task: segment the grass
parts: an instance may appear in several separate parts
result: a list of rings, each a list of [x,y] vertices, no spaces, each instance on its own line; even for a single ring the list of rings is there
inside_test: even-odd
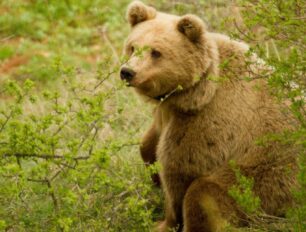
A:
[[[141,106],[140,100],[130,90],[122,89],[111,93],[111,98],[107,99],[105,117],[110,118],[104,122],[98,138],[101,145],[106,145],[105,153],[89,162],[80,162],[76,169],[68,168],[53,179],[51,187],[41,182],[22,180],[15,175],[33,176],[37,179],[51,178],[59,164],[33,159],[24,159],[21,164],[24,171],[19,173],[20,169],[13,163],[2,163],[0,183],[5,187],[0,190],[0,230],[19,231],[125,231],[130,227],[132,232],[150,228],[151,215],[156,205],[160,205],[161,196],[159,191],[152,192],[149,177],[138,153],[138,140],[141,134],[150,121],[148,107]],[[49,116],[50,107],[43,98],[42,92],[48,91],[53,92],[57,91],[63,98],[62,103],[69,101],[69,90],[63,84],[63,78],[67,78],[78,85],[91,86],[101,80],[113,69],[117,67],[123,43],[129,29],[125,21],[125,7],[129,1],[105,1],[101,0],[89,1],[30,1],[20,0],[16,1],[0,1],[0,75],[0,86],[8,80],[14,80],[21,84],[27,79],[34,80],[36,87],[30,94],[37,96],[39,104],[33,104],[27,100],[24,104],[24,116],[34,114],[37,118]],[[116,73],[107,78],[103,86],[103,91],[122,85]],[[1,96],[0,108],[14,103],[13,97]],[[72,123],[66,130],[75,130]],[[7,173],[14,177],[8,179]],[[119,146],[131,143],[135,145]],[[140,218],[132,221],[131,217]]]
[[[7,80],[14,80],[22,86],[25,80],[29,79],[35,81],[35,87],[29,93],[29,99],[25,100],[22,106],[24,112],[16,118],[25,124],[12,126],[9,138],[21,136],[31,145],[34,140],[39,142],[41,138],[51,143],[54,137],[48,135],[61,125],[68,118],[68,122],[60,136],[63,142],[58,144],[60,152],[68,149],[71,154],[75,147],[74,142],[81,138],[89,127],[86,123],[94,121],[86,111],[101,114],[104,120],[94,141],[98,151],[88,160],[76,162],[76,167],[66,167],[75,163],[68,157],[63,164],[59,162],[34,158],[24,159],[1,159],[0,164],[0,209],[0,230],[11,231],[150,231],[154,222],[163,218],[161,191],[151,186],[150,171],[146,169],[140,158],[138,147],[140,137],[151,122],[151,107],[143,103],[131,90],[124,87],[119,79],[118,71],[123,43],[129,32],[129,27],[125,19],[125,12],[128,0],[109,1],[105,0],[13,0],[1,0],[0,5],[0,109],[9,109],[16,104],[16,96],[2,94],[2,88]],[[235,19],[239,25],[243,27],[237,6],[231,0],[181,1],[149,0],[145,2],[152,4],[161,10],[178,14],[193,13],[199,15],[208,25],[209,29],[232,35],[239,32],[230,19]],[[24,135],[22,128],[18,133],[18,127],[25,128],[29,124],[33,134]],[[52,97],[43,97],[55,93],[59,94],[59,107]],[[37,125],[47,126],[49,118],[51,126],[41,133]],[[66,112],[70,100],[75,102],[73,110]],[[0,133],[0,144],[7,138]],[[6,112],[0,111],[0,123]],[[104,100],[95,108],[100,96]],[[250,229],[250,231],[268,231],[257,229]],[[90,141],[83,146],[91,147]],[[29,180],[35,176],[37,181]],[[37,98],[34,104],[31,98]],[[85,154],[86,148],[80,154]],[[94,91],[87,91],[97,87]]]
[[[100,1],[15,1],[2,1],[1,5],[0,30],[0,34],[3,41],[0,48],[1,54],[1,62],[2,70],[5,70],[5,76],[13,77],[18,80],[28,78],[44,83],[54,80],[54,74],[48,70],[56,58],[60,57],[64,64],[90,71],[94,70],[97,63],[102,60],[111,55],[112,52],[109,46],[103,39],[101,34],[98,29],[99,26],[107,26],[108,30],[107,34],[115,37],[111,38],[116,48],[116,52],[120,53],[120,49],[122,42],[121,38],[125,36],[128,28],[124,27],[126,30],[119,29],[119,25],[123,25],[124,21],[124,6],[127,2],[122,1],[123,6],[115,2]],[[16,62],[19,58],[20,62]]]

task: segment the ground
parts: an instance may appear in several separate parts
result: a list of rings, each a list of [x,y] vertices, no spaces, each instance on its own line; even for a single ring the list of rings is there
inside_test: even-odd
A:
[[[152,228],[153,222],[162,218],[162,195],[160,190],[151,186],[150,173],[155,170],[146,170],[140,158],[138,149],[139,139],[150,123],[150,109],[131,91],[121,85],[118,70],[123,42],[129,32],[125,18],[125,12],[128,0],[113,1],[99,0],[92,1],[72,0],[59,1],[3,0],[0,4],[0,138],[0,151],[5,148],[9,139],[11,145],[22,145],[26,152],[34,148],[50,150],[52,142],[63,148],[74,150],[76,145],[80,144],[79,138],[90,126],[94,119],[95,113],[103,116],[104,121],[97,139],[103,146],[98,148],[90,160],[72,160],[80,157],[51,159],[44,152],[40,158],[34,157],[1,157],[0,166],[0,230],[13,231],[148,231]],[[166,1],[152,0],[147,2],[163,11],[180,14],[191,13],[198,15],[207,22],[209,28],[230,35],[238,31],[230,20],[225,20],[227,16],[235,16],[238,26],[241,20],[236,6],[230,0],[184,1]],[[8,112],[19,112],[18,107],[12,109],[18,99],[3,92],[3,83],[9,79],[21,83],[27,79],[34,80],[35,86],[30,93],[33,101],[36,96],[41,104],[35,104],[25,100],[23,114],[19,116],[14,114],[3,114],[4,108]],[[49,124],[58,128],[57,121],[63,123],[64,131],[59,134],[67,144],[57,144],[57,139],[40,131]],[[79,90],[86,94],[87,99],[79,99],[77,93],[71,97],[76,101],[77,120],[72,112],[66,112],[68,106],[67,91],[70,95],[77,84]],[[18,123],[12,120],[3,128],[7,116],[18,118]],[[55,91],[62,95],[62,104],[58,104]],[[83,106],[89,108],[93,114],[89,115],[82,111]],[[42,148],[39,141],[48,141],[48,148]],[[67,87],[64,80],[78,80]],[[18,93],[19,89],[11,83],[12,93]],[[90,151],[91,143],[87,142],[84,150]],[[91,88],[92,92],[82,89],[84,85]],[[273,47],[268,44],[268,51],[273,54]],[[109,96],[101,94],[107,88]],[[66,125],[65,117],[72,120]],[[100,106],[99,101],[103,102],[103,113]],[[42,95],[46,96],[47,100],[42,100]],[[28,115],[37,116],[28,119]],[[77,131],[73,125],[79,125]],[[104,105],[103,98],[108,99]],[[73,136],[67,138],[66,133]]]

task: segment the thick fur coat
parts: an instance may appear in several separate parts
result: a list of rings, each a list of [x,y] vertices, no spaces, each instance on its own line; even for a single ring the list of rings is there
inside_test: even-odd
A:
[[[158,12],[153,8],[145,5],[138,0],[128,6],[127,16],[132,29],[125,46],[125,52],[129,57],[127,64],[123,65],[121,71],[121,78],[125,80],[141,95],[156,103],[153,124],[144,137],[141,147],[141,154],[145,162],[149,164],[158,160],[162,167],[159,175],[165,196],[165,219],[156,230],[163,232],[175,227],[184,232],[219,231],[228,223],[241,224],[244,215],[241,209],[228,194],[229,188],[236,183],[235,175],[229,164],[230,159],[234,161],[243,174],[254,179],[254,193],[261,198],[261,208],[267,213],[280,216],[292,202],[291,189],[295,185],[296,159],[296,152],[294,148],[271,141],[263,146],[256,145],[256,140],[270,133],[278,133],[292,128],[293,121],[269,94],[266,79],[258,78],[271,72],[257,56],[248,52],[249,48],[245,43],[232,40],[224,35],[208,32],[203,21],[194,15],[177,16]],[[160,179],[155,175],[154,179],[157,183]],[[139,49],[143,50],[139,56]]]

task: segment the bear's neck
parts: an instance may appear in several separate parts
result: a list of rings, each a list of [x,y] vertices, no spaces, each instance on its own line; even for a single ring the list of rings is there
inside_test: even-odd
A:
[[[203,52],[202,61],[203,66],[201,69],[203,70],[201,76],[200,80],[192,86],[186,89],[172,93],[161,105],[170,109],[184,113],[190,114],[195,114],[201,111],[205,106],[211,102],[215,95],[218,85],[215,81],[210,80],[209,77],[217,77],[219,74],[219,54],[217,46],[215,42],[211,40],[205,39],[207,41],[202,43],[204,46],[198,48]],[[165,97],[164,95],[160,97]]]

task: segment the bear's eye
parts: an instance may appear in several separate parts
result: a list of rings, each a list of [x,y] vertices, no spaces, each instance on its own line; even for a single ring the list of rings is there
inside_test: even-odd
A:
[[[133,54],[135,49],[134,46],[131,46],[130,49],[131,54]]]
[[[161,57],[162,54],[158,51],[154,49],[152,49],[151,54],[152,59],[153,58],[157,58]]]

